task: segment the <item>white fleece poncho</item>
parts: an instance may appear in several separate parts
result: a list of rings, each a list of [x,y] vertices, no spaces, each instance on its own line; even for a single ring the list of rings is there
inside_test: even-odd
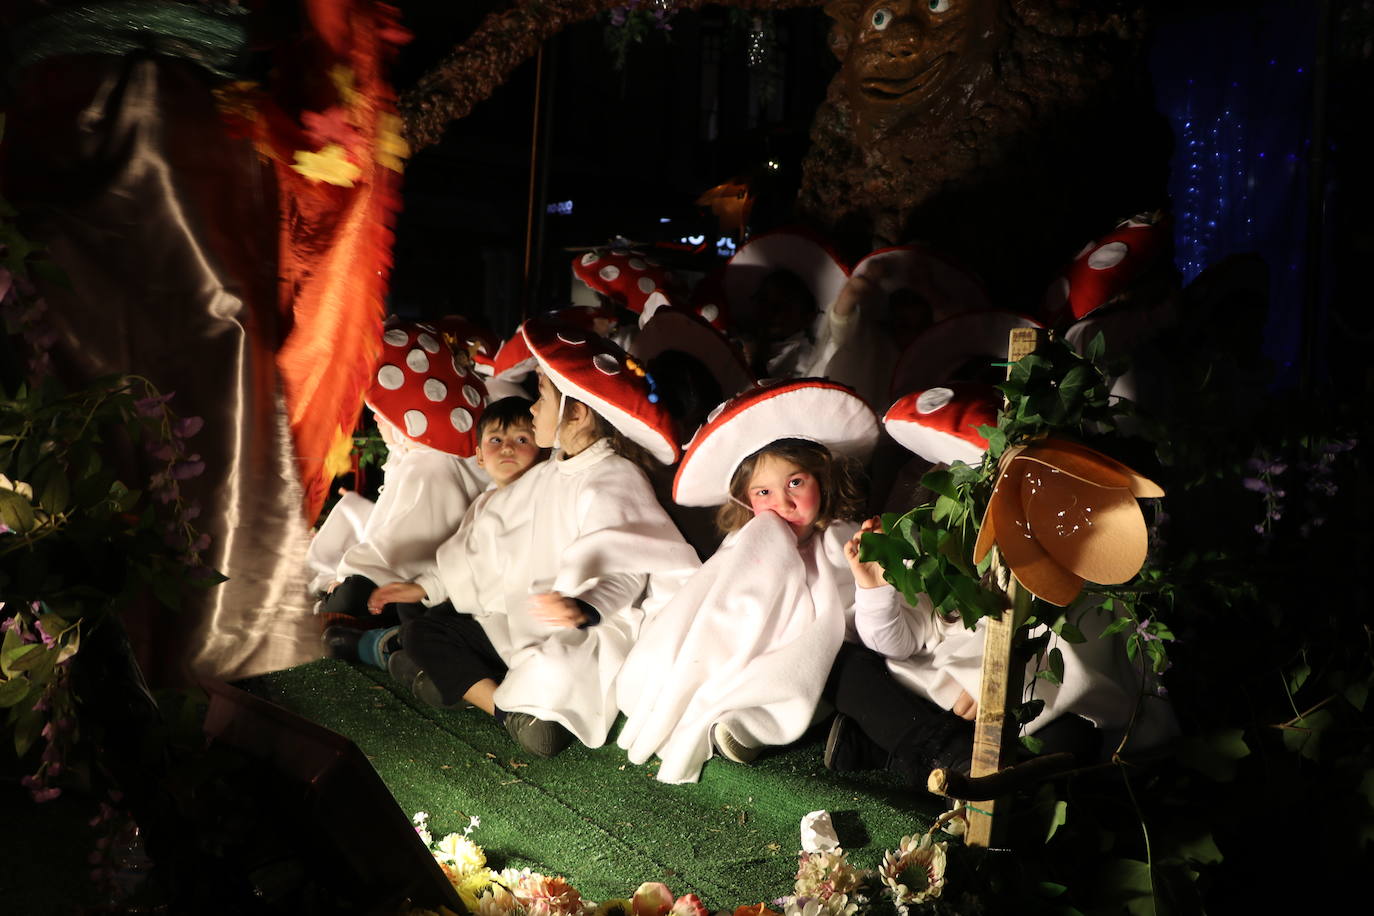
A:
[[[754,746],[786,744],[799,738],[810,724],[834,658],[845,635],[847,614],[854,597],[854,581],[842,548],[857,526],[839,523],[799,545],[791,529],[773,513],[758,515],[728,539],[664,609],[647,622],[619,677],[618,700],[628,719],[617,741],[634,763],[643,763],[656,753],[663,761],[656,778],[669,783],[694,782],[710,753],[709,730],[715,722],[724,722],[735,736]]]
[[[462,458],[421,445],[411,445],[396,463],[387,462],[385,484],[365,526],[362,541],[348,550],[339,565],[337,577],[340,581],[350,575],[363,575],[379,586],[398,581],[411,581],[417,574],[432,567],[437,548],[456,532],[470,503],[489,485],[489,479],[472,458]]]
[[[700,565],[695,552],[683,539],[655,498],[645,474],[601,440],[569,459],[544,461],[507,487],[488,493],[473,507],[457,535],[439,549],[436,567],[416,578],[431,605],[447,598],[458,611],[474,614],[510,670],[494,696],[498,708],[560,722],[588,747],[601,746],[617,715],[614,680],[645,616],[663,606]],[[583,629],[550,627],[535,620],[528,612],[529,595],[553,591],[587,602],[602,615],[599,624]]]

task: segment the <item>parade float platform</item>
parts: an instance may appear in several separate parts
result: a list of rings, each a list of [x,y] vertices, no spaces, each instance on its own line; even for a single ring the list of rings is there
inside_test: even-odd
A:
[[[908,787],[893,773],[834,774],[822,766],[825,723],[791,747],[769,751],[748,767],[717,758],[708,761],[697,784],[667,785],[654,779],[656,763],[634,766],[612,740],[597,750],[575,744],[552,760],[524,753],[492,718],[476,709],[441,711],[417,701],[380,670],[333,660],[321,661],[237,682],[236,687],[349,739],[369,761],[406,817],[427,811],[430,831],[437,837],[481,820],[470,838],[484,849],[491,868],[524,868],[565,877],[590,901],[629,897],[642,882],[662,881],[676,894],[695,893],[713,910],[769,901],[791,893],[799,846],[799,823],[805,814],[823,808],[832,814],[838,838],[856,865],[873,869],[903,837],[926,830],[944,803]]]

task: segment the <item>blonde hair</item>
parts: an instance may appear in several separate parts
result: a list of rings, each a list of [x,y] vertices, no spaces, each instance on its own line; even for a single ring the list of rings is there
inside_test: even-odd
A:
[[[820,487],[821,501],[814,527],[821,531],[837,520],[858,521],[864,514],[864,498],[861,471],[855,459],[835,456],[823,445],[808,440],[788,438],[776,440],[745,458],[732,475],[729,492],[732,499],[719,508],[715,522],[722,533],[729,533],[739,529],[755,516],[747,500],[748,485],[760,460],[770,455],[793,463],[816,479]]]

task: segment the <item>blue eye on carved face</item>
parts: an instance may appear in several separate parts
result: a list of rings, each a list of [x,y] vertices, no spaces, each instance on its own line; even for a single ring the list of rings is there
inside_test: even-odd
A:
[[[951,5],[951,0],[929,0],[928,6],[931,12],[938,13],[942,13],[948,11]]]
[[[892,12],[886,8],[881,8],[873,12],[871,19],[871,23],[873,28],[878,31],[885,30],[891,22],[893,18]],[[931,1],[936,3],[936,0]]]

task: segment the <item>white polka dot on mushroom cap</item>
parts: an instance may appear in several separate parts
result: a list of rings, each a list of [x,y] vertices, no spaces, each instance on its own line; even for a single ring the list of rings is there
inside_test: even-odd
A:
[[[637,282],[637,286],[640,292],[647,294],[652,293],[656,286],[655,282],[651,277],[645,276],[639,278]]]
[[[939,410],[947,405],[954,397],[954,390],[944,387],[935,387],[922,392],[917,398],[916,409],[921,414],[929,414]]]
[[[429,401],[438,402],[444,400],[448,393],[447,385],[442,380],[430,378],[426,380],[422,386],[424,394]]]
[[[608,265],[598,270],[598,276],[605,281],[614,281],[620,276],[620,269],[613,265]]]
[[[585,335],[574,331],[559,331],[557,334],[558,339],[573,346],[585,344],[587,339]]]
[[[1101,246],[1088,257],[1088,267],[1097,270],[1105,270],[1114,267],[1124,259],[1130,248],[1123,242],[1117,241]]]
[[[481,396],[478,390],[473,385],[464,385],[462,390],[464,398],[470,406],[475,407],[480,406],[481,400]]]
[[[466,433],[473,427],[473,418],[471,413],[467,410],[461,407],[456,407],[450,413],[450,421],[453,427],[460,433]]]
[[[430,364],[429,359],[423,350],[416,348],[409,351],[406,357],[406,365],[413,371],[419,373],[428,372]]]
[[[713,322],[719,317],[719,309],[717,305],[709,303],[700,307],[698,314],[704,319],[709,322]]]
[[[706,417],[704,425],[713,421],[721,415],[726,406],[726,402],[722,402],[710,411]]]
[[[647,265],[643,259],[639,258],[631,258],[628,262],[630,267],[638,271],[642,271],[646,269]]]
[[[407,435],[414,437],[422,436],[426,431],[428,427],[428,421],[425,415],[421,411],[412,409],[404,412],[403,419]]]
[[[440,352],[440,343],[431,335],[427,333],[420,333],[417,338],[417,344],[431,354]]]
[[[383,336],[384,342],[389,345],[398,347],[406,345],[409,340],[409,334],[404,330],[398,328],[394,328],[386,331]]]
[[[593,358],[593,363],[596,368],[603,373],[609,376],[613,376],[619,374],[621,370],[620,362],[616,357],[608,353],[598,353]]]
[[[582,265],[589,266],[599,261],[601,256],[595,252],[587,252],[582,256],[581,261]]]
[[[387,364],[380,367],[377,376],[378,383],[384,388],[390,390],[397,390],[403,386],[405,378],[403,370],[394,365]]]

